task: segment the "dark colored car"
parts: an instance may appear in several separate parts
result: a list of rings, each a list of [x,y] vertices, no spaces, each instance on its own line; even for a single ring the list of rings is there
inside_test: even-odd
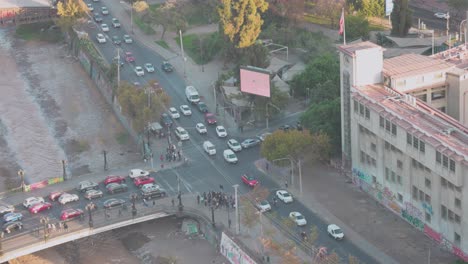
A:
[[[49,198],[51,201],[55,201],[65,192],[58,191],[56,191],[49,194]]]
[[[101,23],[103,20],[103,19],[99,13],[97,12],[95,12],[94,15],[94,19],[97,23]]]
[[[167,194],[165,190],[161,189],[155,189],[157,190],[146,191],[142,191],[141,194],[143,199],[148,199],[159,198],[167,196]]]
[[[119,207],[125,205],[125,200],[121,199],[111,198],[113,199],[106,200],[103,204],[104,208],[112,208]]]
[[[17,221],[13,222],[8,222],[4,224],[2,228],[4,233],[10,233],[15,230],[21,230],[23,226],[23,224],[21,222]]]
[[[103,183],[105,184],[103,185],[107,185],[111,183],[124,183],[125,181],[125,177],[121,176],[120,176],[111,175],[106,177]]]
[[[283,131],[286,132],[287,132],[292,128],[288,125],[281,125],[278,129]]]
[[[259,182],[255,177],[248,175],[245,174],[241,176],[241,180],[247,185],[251,187],[252,187],[256,186]]]
[[[111,183],[106,186],[106,188],[108,193],[112,194],[122,192],[126,192],[128,188],[126,184],[112,183]]]
[[[208,108],[206,104],[206,103],[200,101],[197,106],[200,112],[205,113],[209,112],[208,111]]]
[[[0,215],[3,215],[8,213],[16,211],[15,210],[15,209],[13,205],[8,205],[4,204],[6,205],[0,205]]]
[[[120,45],[121,43],[121,39],[117,36],[113,36],[112,38],[112,42],[117,45]]]
[[[170,117],[167,113],[163,113],[162,115],[161,113],[161,124],[165,125],[167,127],[171,127],[173,123],[172,119]]]
[[[168,61],[164,61],[161,66],[162,70],[164,70],[166,72],[171,72],[173,71],[173,67]]]
[[[65,209],[67,210],[63,210],[60,216],[60,219],[63,220],[67,220],[72,219],[76,217],[82,216],[83,215],[83,211],[80,209]]]
[[[205,117],[205,122],[210,125],[213,125],[217,123],[216,116],[212,113],[205,113],[204,119]]]

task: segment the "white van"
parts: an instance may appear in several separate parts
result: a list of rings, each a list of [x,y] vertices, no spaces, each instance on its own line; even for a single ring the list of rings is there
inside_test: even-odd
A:
[[[199,94],[195,87],[193,86],[187,86],[185,92],[187,100],[193,104],[197,104],[200,100]]]
[[[216,153],[216,149],[214,145],[209,141],[204,141],[203,145],[203,149],[209,154],[207,155],[215,155]]]

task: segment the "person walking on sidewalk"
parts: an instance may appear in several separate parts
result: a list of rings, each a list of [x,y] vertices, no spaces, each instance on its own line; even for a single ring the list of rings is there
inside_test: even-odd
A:
[[[284,185],[285,183],[285,188],[288,188],[288,181],[286,179],[285,181]]]
[[[198,193],[197,198],[197,203],[199,206],[200,202],[200,196]]]

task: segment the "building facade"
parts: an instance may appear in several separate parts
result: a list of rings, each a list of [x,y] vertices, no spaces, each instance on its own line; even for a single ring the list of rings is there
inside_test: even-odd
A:
[[[447,62],[435,61],[403,55],[400,62],[391,58],[394,68],[388,68],[388,62],[383,60],[383,51],[381,47],[369,42],[365,42],[340,47],[341,102],[342,114],[342,150],[346,165],[352,170],[353,183],[394,212],[449,250],[463,259],[468,261],[468,187],[464,183],[468,178],[468,128],[438,109],[436,102],[443,98],[435,98],[431,104],[418,99],[412,95],[422,87],[427,90],[431,88],[431,98],[446,85],[448,75],[455,70],[462,70]],[[429,66],[424,69],[412,68],[407,61],[411,57],[417,65],[425,64]],[[422,75],[428,82],[424,84],[418,83]],[[428,85],[438,83],[441,78],[446,84]],[[398,63],[404,71],[398,69]],[[467,74],[457,71],[462,76]],[[446,106],[448,100],[444,99]]]

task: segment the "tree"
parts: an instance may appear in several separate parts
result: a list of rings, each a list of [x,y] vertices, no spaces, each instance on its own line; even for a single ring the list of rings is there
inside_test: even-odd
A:
[[[240,200],[242,208],[242,221],[245,226],[249,228],[249,229],[254,227],[258,221],[258,211],[247,197],[242,196]]]
[[[455,12],[454,13],[453,16],[455,17],[459,17],[462,19],[464,19],[460,17],[463,17],[468,9],[468,1],[464,0],[448,0],[447,4],[451,7],[451,11]],[[452,16],[452,13],[449,14]]]
[[[391,18],[392,26],[391,35],[402,37],[407,35],[412,23],[412,12],[409,8],[408,4],[409,0],[393,0],[394,6],[391,14]]]
[[[268,8],[268,3],[264,0],[221,0],[221,7],[217,9],[220,17],[220,26],[223,32],[234,45],[237,48],[245,48],[254,44],[261,31],[261,27],[263,23],[261,16]]]
[[[311,134],[312,138],[312,143],[310,148],[307,152],[311,157],[314,160],[320,160],[325,161],[329,160],[330,157],[332,153],[332,148],[330,140],[330,137],[325,133],[321,131],[317,131],[319,132],[313,133]]]
[[[267,137],[261,146],[261,155],[270,161],[290,156],[294,159],[296,159],[303,154],[305,150],[311,146],[313,138],[308,130],[298,131],[299,130],[294,130],[286,132],[280,130],[273,133],[273,134]]]
[[[263,68],[267,68],[269,66],[270,62],[269,53],[268,49],[261,44],[255,44],[248,47],[238,50],[240,56],[240,60],[238,61],[239,65],[246,65]]]
[[[286,21],[295,25],[299,21],[301,21],[303,17],[305,4],[305,0],[268,0],[270,11],[271,9],[272,13],[285,19]]]
[[[359,38],[361,38],[365,40],[369,38],[369,31],[370,33],[369,23],[368,19],[364,16],[360,15],[354,16],[352,15],[347,17],[345,21],[346,27],[346,34],[347,40],[353,40]]]
[[[161,39],[164,39],[165,34],[168,29],[177,33],[180,31],[184,32],[187,27],[187,23],[183,14],[178,8],[178,3],[174,0],[168,0],[158,8],[154,10],[150,10],[150,12],[143,18],[149,23],[155,25],[161,25],[162,29]]]
[[[133,4],[132,6],[133,8],[137,13],[141,13],[147,11],[149,8],[149,6],[147,2],[145,1],[138,1],[134,3]]]
[[[85,11],[84,7],[77,1],[75,0],[64,1],[66,2],[59,1],[57,4],[57,10],[58,18],[56,22],[63,32],[68,32],[78,19],[84,15]]]
[[[385,9],[384,11],[385,4],[384,0],[361,0],[361,6],[359,10],[359,14],[360,13],[367,17],[381,17],[385,15]]]
[[[342,9],[345,5],[345,0],[335,0],[331,1],[327,0],[317,0],[315,8],[316,13],[318,13],[323,16],[324,16],[330,20],[331,27],[335,27],[337,21],[339,20]]]

